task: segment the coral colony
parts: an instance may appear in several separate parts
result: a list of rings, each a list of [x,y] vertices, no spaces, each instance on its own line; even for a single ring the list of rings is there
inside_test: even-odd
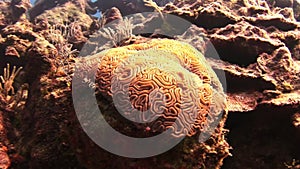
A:
[[[207,122],[207,116],[218,116],[225,107],[224,96],[221,84],[213,71],[207,63],[202,54],[189,44],[173,40],[161,39],[154,39],[144,43],[130,45],[111,49],[99,54],[101,59],[96,81],[98,84],[100,92],[109,99],[114,94],[117,99],[115,103],[117,107],[127,113],[128,118],[143,123],[150,121],[150,129],[154,132],[159,131],[161,132],[172,127],[174,136],[180,136],[185,135],[192,136],[204,129]],[[217,104],[218,100],[222,100],[223,96],[223,102]],[[138,114],[139,110],[143,114]],[[176,124],[173,124],[177,118]],[[146,111],[150,108],[150,112]],[[125,99],[129,96],[130,99]]]

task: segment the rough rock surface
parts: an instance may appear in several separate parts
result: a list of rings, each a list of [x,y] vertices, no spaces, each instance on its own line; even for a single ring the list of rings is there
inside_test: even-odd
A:
[[[20,102],[22,108],[16,109],[7,108],[3,93],[0,92],[0,168],[99,168],[99,157],[102,168],[121,168],[129,165],[133,168],[139,168],[143,165],[148,166],[164,163],[160,168],[177,168],[166,163],[171,155],[176,164],[191,164],[190,168],[197,166],[203,161],[197,159],[206,159],[206,164],[212,164],[207,168],[219,168],[224,157],[228,154],[227,150],[216,150],[227,154],[216,154],[212,151],[207,157],[199,157],[199,151],[187,152],[186,147],[193,147],[199,150],[205,149],[187,139],[170,152],[154,158],[137,160],[117,157],[101,149],[88,138],[80,127],[73,109],[70,82],[77,53],[92,35],[103,23],[92,16],[97,8],[104,12],[107,17],[106,23],[126,15],[138,12],[151,11],[176,15],[193,23],[193,27],[181,37],[174,37],[179,40],[188,37],[186,41],[205,54],[209,63],[216,72],[224,71],[226,76],[226,92],[229,112],[225,127],[229,130],[225,140],[234,148],[230,151],[233,156],[225,159],[223,168],[290,168],[299,168],[300,153],[299,148],[300,137],[299,128],[300,92],[300,26],[299,22],[300,12],[299,0],[196,0],[184,1],[180,0],[168,1],[146,1],[112,0],[108,2],[101,0],[94,2],[81,0],[37,1],[34,7],[29,4],[29,0],[13,0],[11,1],[0,1],[0,75],[4,74],[3,69],[8,62],[11,66],[24,67],[15,80],[14,86],[17,90],[23,84],[28,84],[28,96],[26,103]],[[206,53],[207,47],[197,38],[200,33],[207,36],[218,52],[220,59],[216,59],[213,55]],[[145,41],[141,39],[127,39],[116,45],[138,44]],[[140,17],[141,22],[147,22],[156,18],[146,18]],[[207,141],[210,146],[223,139]],[[135,29],[142,29],[144,26],[138,25]],[[9,98],[14,94],[9,93]],[[67,66],[69,71],[65,71]]]
[[[11,163],[11,161],[8,155],[8,148],[9,144],[7,136],[7,130],[9,126],[7,125],[9,122],[7,118],[7,113],[12,113],[6,109],[4,109],[6,105],[5,100],[2,98],[0,98],[0,139],[1,137],[0,142],[0,168],[7,169],[8,169]]]

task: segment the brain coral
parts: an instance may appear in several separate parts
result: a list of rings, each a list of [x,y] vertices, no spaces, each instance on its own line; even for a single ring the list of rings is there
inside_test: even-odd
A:
[[[144,126],[146,131],[157,132],[162,132],[168,129],[172,129],[172,134],[179,137],[184,135],[193,136],[199,131],[203,131],[209,123],[213,121],[225,108],[225,101],[222,86],[216,75],[207,63],[202,54],[189,44],[174,40],[164,39],[153,39],[144,43],[128,45],[123,47],[113,48],[102,52],[99,66],[96,78],[98,89],[102,95],[107,99],[113,99],[114,105],[121,114],[125,117]]]

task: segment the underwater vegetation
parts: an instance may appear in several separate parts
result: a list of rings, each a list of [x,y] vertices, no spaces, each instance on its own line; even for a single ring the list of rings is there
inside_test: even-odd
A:
[[[299,168],[300,162],[300,76],[300,5],[298,0],[142,0],[95,0],[38,0],[32,5],[29,0],[0,0],[0,169],[51,168],[122,168],[143,169],[254,168]],[[155,138],[169,132],[169,137],[161,141],[139,144],[140,152],[156,150],[155,145],[173,143],[172,138],[180,140],[164,152],[145,158],[134,158],[118,155],[101,146],[90,134],[94,134],[99,139],[108,136],[103,121],[97,121],[100,109],[104,120],[117,132],[132,138],[145,139]],[[112,136],[104,139],[107,145],[112,145],[130,154],[135,151],[134,146],[128,144],[118,137]],[[90,100],[86,93],[91,93],[95,101]],[[78,108],[88,111],[78,114]],[[215,125],[212,129],[208,127],[211,123]],[[207,139],[200,141],[203,135]]]

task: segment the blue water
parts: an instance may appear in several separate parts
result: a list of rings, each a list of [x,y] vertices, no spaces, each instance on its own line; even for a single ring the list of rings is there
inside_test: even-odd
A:
[[[36,0],[30,0],[30,3],[33,5],[34,4]]]

